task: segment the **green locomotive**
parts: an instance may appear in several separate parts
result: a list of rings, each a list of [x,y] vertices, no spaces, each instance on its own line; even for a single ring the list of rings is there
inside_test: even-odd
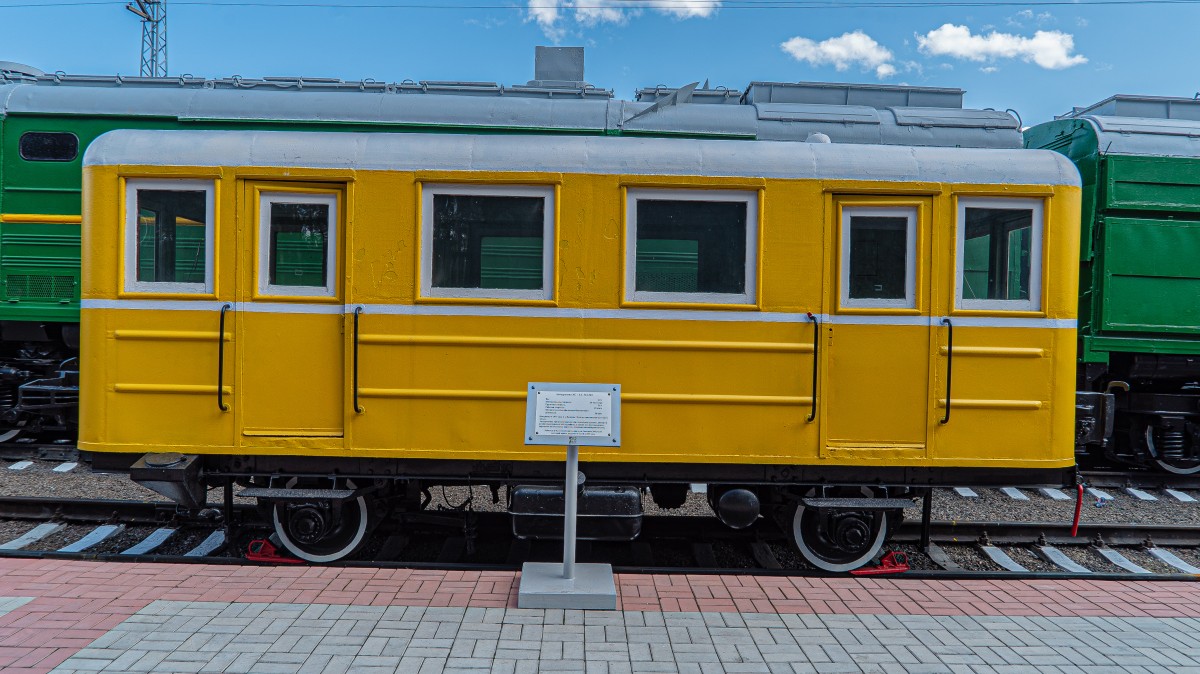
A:
[[[1200,474],[1200,100],[1118,95],[1025,131],[1025,146],[1055,150],[1069,157],[1079,169],[1083,182],[1077,418],[1077,445],[1081,451],[1124,463],[1158,468],[1177,474]]]

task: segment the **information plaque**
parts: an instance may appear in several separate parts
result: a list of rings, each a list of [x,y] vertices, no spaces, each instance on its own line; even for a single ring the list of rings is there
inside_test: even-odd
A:
[[[611,384],[559,383],[529,383],[527,394],[525,445],[584,446],[600,446],[615,447],[620,445],[620,385]]]

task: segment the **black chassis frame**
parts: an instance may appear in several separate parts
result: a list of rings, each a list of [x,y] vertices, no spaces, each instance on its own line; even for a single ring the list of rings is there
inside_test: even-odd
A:
[[[695,483],[785,486],[804,485],[942,487],[969,486],[1075,486],[1078,482],[1076,467],[1044,468],[849,466],[754,464],[580,462],[580,469],[590,483],[645,485],[656,483]],[[213,485],[240,478],[283,476],[337,477],[391,481],[420,480],[436,484],[557,483],[563,479],[563,462],[361,458],[341,457],[201,455],[203,479]],[[93,470],[125,472],[142,454],[92,453]]]

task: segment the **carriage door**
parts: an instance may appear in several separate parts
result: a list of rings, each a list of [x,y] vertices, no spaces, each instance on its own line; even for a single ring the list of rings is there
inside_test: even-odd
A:
[[[825,413],[823,455],[834,459],[883,450],[895,458],[924,456],[928,432],[930,336],[928,309],[929,259],[927,225],[931,204],[927,199],[882,200],[863,197],[835,199],[836,227],[832,288],[836,288],[833,314],[825,327],[824,372],[826,399],[821,405]]]
[[[342,192],[332,188],[258,183],[246,187],[248,221],[239,230],[249,259],[241,274],[238,313],[242,433],[248,439],[277,437],[342,438],[344,409],[344,330],[339,243],[341,239]]]

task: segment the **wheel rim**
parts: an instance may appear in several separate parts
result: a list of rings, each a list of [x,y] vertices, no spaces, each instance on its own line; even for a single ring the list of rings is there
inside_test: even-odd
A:
[[[888,520],[885,511],[860,511],[830,510],[823,512],[797,504],[793,520],[793,539],[800,554],[807,562],[820,569],[832,572],[845,572],[861,567],[877,555],[882,548],[888,534]]]
[[[1155,464],[1164,471],[1179,475],[1192,475],[1200,473],[1200,462],[1196,461],[1179,462],[1179,463],[1167,461],[1160,459],[1155,459]]]
[[[317,504],[303,504],[290,510],[286,504],[273,503],[272,513],[275,532],[283,546],[298,558],[315,563],[327,563],[342,559],[354,553],[364,542],[368,529],[369,511],[366,499],[361,496],[339,504],[332,503],[330,509],[323,509]],[[341,509],[339,522],[334,526],[324,512]],[[355,489],[353,482],[346,481],[345,487]],[[298,482],[294,479],[288,482],[289,489]]]

